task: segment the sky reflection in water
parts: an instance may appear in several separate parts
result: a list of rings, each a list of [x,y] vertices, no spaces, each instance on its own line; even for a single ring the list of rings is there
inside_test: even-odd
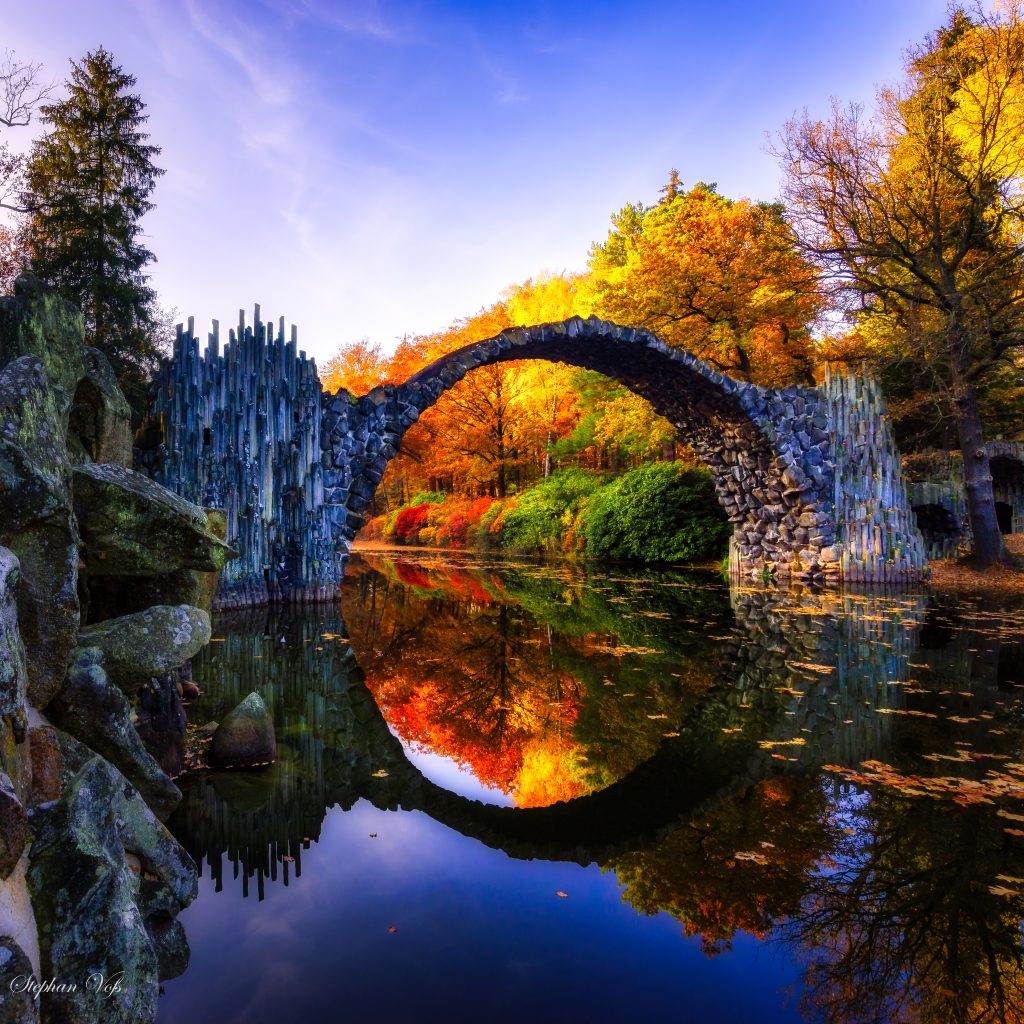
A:
[[[715,578],[666,573],[592,572],[469,559],[373,559],[354,563],[340,617],[224,619],[195,674],[206,690],[191,719],[218,718],[253,687],[273,706],[281,756],[272,770],[189,779],[183,806],[169,824],[204,868],[199,899],[182,917],[194,955],[185,976],[167,983],[160,1020],[168,1022],[361,1019],[611,1021],[667,1017],[710,1021],[773,1020],[1014,1020],[1022,1013],[1019,922],[1024,908],[1024,769],[1020,760],[1021,613],[939,604],[920,595],[879,598],[729,592]]]

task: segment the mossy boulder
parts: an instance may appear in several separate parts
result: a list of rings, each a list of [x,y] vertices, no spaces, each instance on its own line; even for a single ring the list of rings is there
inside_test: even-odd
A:
[[[73,502],[85,545],[86,573],[97,576],[139,576],[166,575],[180,569],[216,571],[237,553],[210,530],[205,510],[177,495],[144,475],[117,465],[103,464],[86,464],[75,467],[73,475]]]
[[[30,701],[42,708],[61,685],[80,619],[77,591],[79,534],[71,511],[67,431],[70,412],[77,390],[86,376],[83,341],[84,329],[80,312],[31,275],[23,275],[16,280],[14,296],[0,297],[0,540],[20,561],[22,580],[18,593],[18,618],[27,653]]]
[[[85,378],[78,386],[70,412],[68,438],[70,453],[75,462],[87,461],[132,466],[132,450],[131,409],[118,384],[116,376],[106,356],[97,349],[88,347],[84,349]]]
[[[28,877],[39,933],[42,977],[80,980],[99,974],[109,983],[105,991],[81,983],[71,992],[55,991],[42,995],[42,1016],[44,1020],[77,1021],[104,1024],[150,1021],[156,1017],[160,981],[181,971],[183,964],[183,935],[178,928],[168,944],[167,923],[196,897],[198,876],[193,862],[117,769],[73,738],[59,732],[62,792],[61,799],[37,809],[33,821],[36,837],[31,849]]]
[[[63,683],[72,650],[76,646],[80,620],[78,585],[79,539],[73,517],[40,521],[9,540],[8,545],[20,562],[21,580],[17,594],[18,626],[25,647],[28,676],[27,695],[30,703],[42,710]]]
[[[218,767],[246,767],[271,762],[276,759],[276,739],[273,720],[261,696],[256,692],[252,692],[224,717],[213,736],[209,752],[210,763]]]
[[[65,418],[70,409],[73,396],[85,374],[84,351],[84,324],[80,311],[30,273],[24,273],[15,280],[13,296],[0,297],[0,365],[5,365],[22,356],[35,356],[42,362],[48,382],[59,399]]]
[[[22,948],[9,936],[0,936],[0,1024],[38,1024],[39,1016],[31,986],[38,983],[30,962]]]
[[[132,722],[130,704],[122,691],[110,681],[104,669],[102,651],[96,647],[85,647],[75,650],[65,684],[49,705],[48,712],[55,724],[109,760],[133,784],[159,819],[165,820],[181,800],[180,791],[145,747]]]
[[[209,614],[190,605],[157,605],[140,612],[102,621],[86,627],[81,633],[80,642],[82,647],[97,647],[102,651],[105,669],[115,683],[130,696],[134,696],[143,683],[154,677],[159,678],[188,661],[209,642],[211,631]]]
[[[21,578],[19,563],[15,555],[7,549],[0,547],[0,718],[4,729],[9,729],[16,740],[24,739],[27,722],[26,695],[27,677],[24,646],[18,628],[16,597]],[[2,767],[9,772],[14,768],[11,764],[4,763]]]

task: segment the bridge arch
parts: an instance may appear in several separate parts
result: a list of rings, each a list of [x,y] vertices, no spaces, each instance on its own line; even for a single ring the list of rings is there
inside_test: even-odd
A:
[[[325,500],[338,510],[332,515],[337,546],[346,554],[389,460],[394,456],[407,429],[447,390],[475,368],[513,360],[540,359],[602,372],[649,401],[658,413],[670,421],[710,470],[720,502],[734,528],[732,550],[734,570],[752,575],[766,570],[778,575],[815,580],[837,572],[836,525],[833,503],[834,467],[826,399],[817,388],[768,389],[729,378],[687,352],[673,348],[649,331],[622,327],[600,319],[576,317],[563,322],[511,329],[443,356],[401,385],[379,387],[357,400],[344,392],[325,398],[321,444],[335,454],[324,474]],[[363,452],[349,458],[353,437],[362,442]]]

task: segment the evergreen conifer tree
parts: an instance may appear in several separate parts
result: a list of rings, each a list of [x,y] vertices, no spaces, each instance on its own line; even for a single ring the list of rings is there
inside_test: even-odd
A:
[[[156,305],[145,268],[155,257],[140,241],[140,218],[153,207],[149,199],[161,170],[152,163],[160,151],[143,129],[148,117],[142,99],[130,91],[137,80],[116,65],[111,54],[101,47],[72,65],[66,100],[40,107],[50,131],[35,143],[27,167],[27,204],[33,212],[28,234],[33,270],[83,311],[88,342],[103,351],[111,361],[126,395],[138,415],[144,403],[145,377],[156,360]]]

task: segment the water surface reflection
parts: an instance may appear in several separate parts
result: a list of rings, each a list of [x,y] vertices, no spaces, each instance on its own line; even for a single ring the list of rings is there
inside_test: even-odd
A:
[[[340,615],[224,617],[197,673],[206,691],[191,720],[217,719],[253,688],[274,712],[280,759],[270,770],[194,775],[171,826],[207,873],[198,903],[184,916],[195,963],[164,997],[166,1020],[329,1019],[338,1001],[383,1019],[467,1019],[615,1020],[675,1014],[681,998],[704,1019],[1016,1020],[1023,1014],[1020,923],[1024,912],[1024,764],[1020,764],[1021,612],[907,595],[730,592],[716,577],[537,566],[471,559],[354,559]],[[271,982],[283,962],[302,994],[278,992]],[[466,963],[491,977],[466,986]],[[397,992],[388,979],[401,966],[411,973]],[[324,965],[325,950],[336,950],[346,971]],[[782,957],[757,956],[764,940]]]

